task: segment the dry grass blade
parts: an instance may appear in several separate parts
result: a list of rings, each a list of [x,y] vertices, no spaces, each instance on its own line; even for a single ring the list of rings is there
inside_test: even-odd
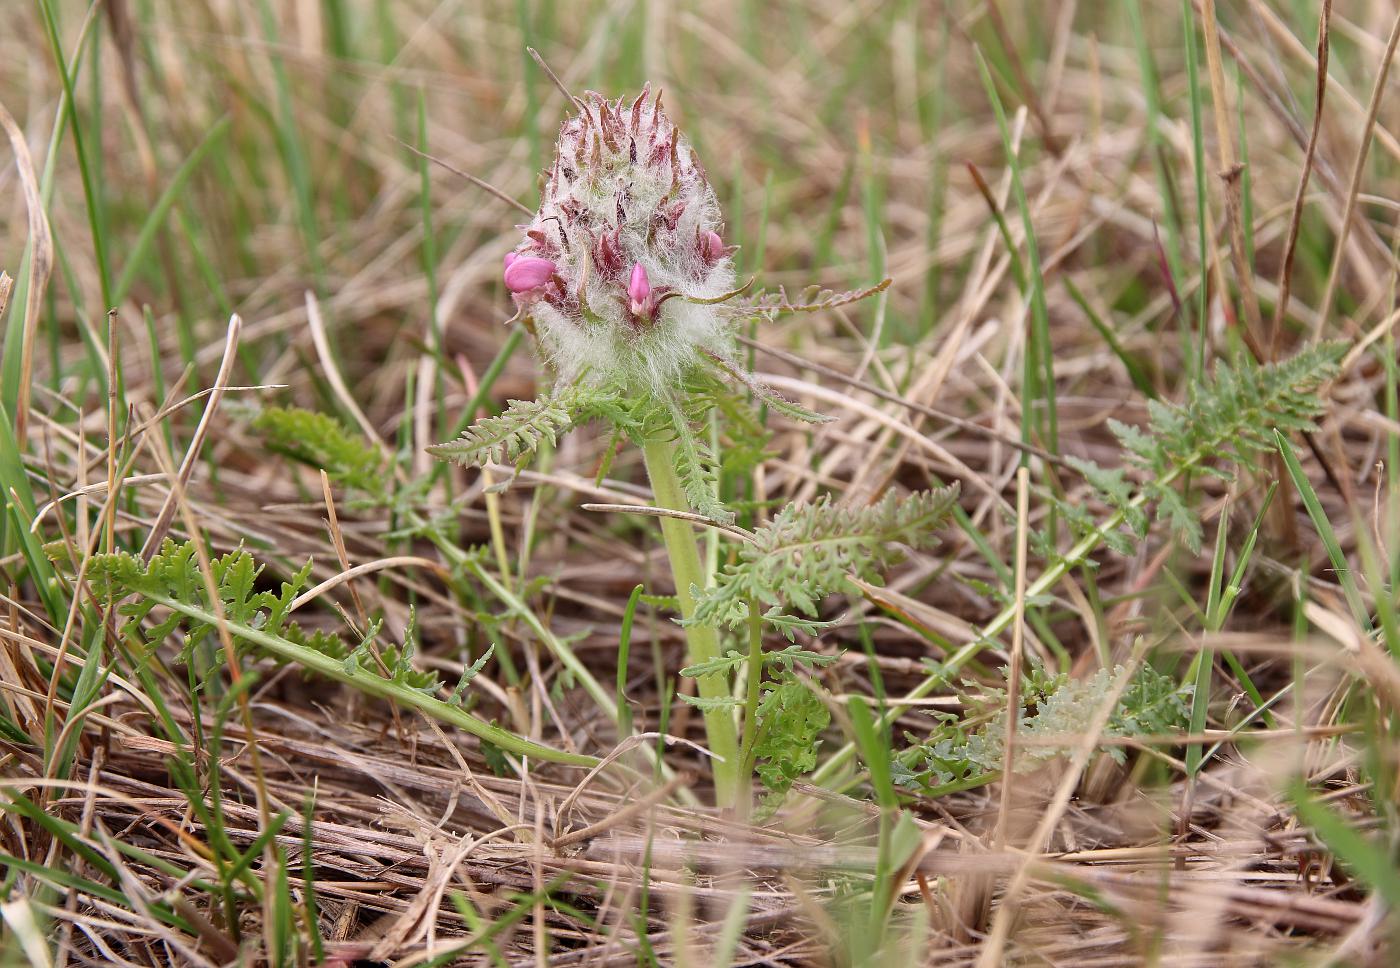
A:
[[[1351,228],[1365,169],[1365,162],[1375,129],[1380,107],[1397,46],[1400,42],[1400,13],[1397,13],[1386,42],[1385,50],[1380,61],[1349,181],[1344,208],[1340,221],[1339,236],[1335,243],[1325,289],[1321,298],[1314,335],[1314,339],[1321,339],[1336,294],[1347,238]]]
[[[780,390],[785,390],[797,397],[811,397],[832,405],[850,410],[878,423],[946,465],[952,476],[959,478],[982,490],[986,496],[1010,511],[1011,506],[994,486],[975,472],[947,449],[929,437],[923,435],[902,421],[850,396],[803,380],[772,373],[756,373],[756,377],[764,383]]]
[[[288,608],[289,613],[307,605],[329,591],[358,577],[387,569],[406,567],[419,567],[445,574],[446,570],[439,561],[415,556],[396,556],[367,562],[350,567],[300,594],[293,600]]]
[[[1004,849],[1009,843],[1008,825],[1012,818],[1012,801],[1015,778],[1016,733],[1021,715],[1021,683],[1023,668],[1025,633],[1025,603],[1029,518],[1029,469],[1021,466],[1017,472],[1016,542],[1014,589],[1016,612],[1012,627],[1012,644],[1007,670],[1006,727],[1004,743],[1000,809],[994,843]]]
[[[556,73],[552,70],[539,52],[533,47],[526,46],[526,50],[529,55],[564,97],[569,102],[581,111],[586,110],[584,104],[572,94]]]
[[[718,522],[699,514],[645,505],[632,505],[597,503],[582,503],[580,509],[599,512],[633,514],[650,517],[668,517],[707,527],[712,527],[745,539],[752,539],[752,532],[738,526]]]
[[[912,411],[1027,453],[1047,462],[1063,466],[1069,465],[1062,457],[1012,435],[1003,433],[947,411],[925,405],[889,391],[825,365],[740,335],[739,342],[800,369],[807,369]]]
[[[236,357],[242,325],[242,319],[235,313],[229,321],[225,342],[224,354],[207,402],[190,443],[180,463],[177,474],[178,482],[171,482],[171,489],[154,522],[149,531],[140,553],[141,559],[149,561],[164,540],[175,515],[177,495],[185,491],[198,461],[202,447],[208,435],[216,412],[228,387],[229,380]]]
[[[1040,132],[1041,138],[1048,150],[1055,155],[1060,155],[1064,149],[1052,126],[1052,120],[1045,110],[1036,88],[1027,75],[1023,61],[1014,43],[997,0],[988,0],[986,10],[998,40],[1007,56],[1015,76],[1019,92],[1026,102]]]
[[[53,264],[54,246],[38,178],[24,133],[0,99],[0,127],[3,127],[11,145],[28,215],[28,239],[29,266],[25,282],[25,302],[20,347],[21,359],[17,389],[18,395],[14,417],[16,439],[22,447],[27,435],[35,347],[40,319],[40,306],[46,291]]]
[[[1332,0],[1323,0],[1318,19],[1313,121],[1304,154],[1303,166],[1294,199],[1277,283],[1278,293],[1269,336],[1269,359],[1276,359],[1279,347],[1279,339],[1290,299],[1295,258],[1309,182],[1312,174],[1321,127],[1327,87],[1327,73],[1330,50],[1330,28]]]
[[[448,171],[464,179],[525,215],[532,216],[534,212],[519,201],[482,179],[453,165],[445,160],[398,139],[394,139],[402,146],[415,154],[428,160]]]
[[[380,447],[385,446],[382,437],[367,417],[346,384],[332,352],[317,298],[309,289],[304,295],[308,324],[317,353],[326,377],[340,402],[352,416],[363,433]]]
[[[1226,91],[1215,5],[1215,0],[1202,0],[1201,5],[1207,62],[1214,109],[1220,165],[1219,175],[1224,187],[1230,232],[1231,260],[1240,290],[1245,316],[1246,333],[1252,347],[1262,348],[1261,317],[1245,240],[1241,179],[1242,169],[1236,164],[1232,123],[1234,117]],[[1257,349],[1256,354],[1262,356],[1262,349]]]

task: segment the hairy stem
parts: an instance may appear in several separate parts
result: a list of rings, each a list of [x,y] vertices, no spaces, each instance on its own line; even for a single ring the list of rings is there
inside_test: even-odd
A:
[[[758,737],[758,709],[760,702],[763,673],[762,618],[758,602],[751,599],[748,604],[749,612],[748,626],[749,636],[749,648],[746,666],[746,688],[743,724],[744,731],[741,761],[741,777],[746,781],[750,778],[753,767],[753,750]]]
[[[741,767],[736,727],[731,709],[720,706],[703,712],[709,748],[714,757],[714,778],[717,806],[735,807],[740,793]],[[690,524],[682,520],[666,517],[659,520],[682,616],[686,620],[692,619],[695,605],[691,587],[704,588],[708,582]],[[671,510],[691,511],[675,471],[675,443],[669,440],[652,440],[643,446],[644,459],[657,505]],[[694,624],[685,627],[689,664],[698,664],[720,658],[721,650],[717,628]],[[731,695],[727,677],[721,674],[698,676],[698,692],[703,699],[728,700]]]

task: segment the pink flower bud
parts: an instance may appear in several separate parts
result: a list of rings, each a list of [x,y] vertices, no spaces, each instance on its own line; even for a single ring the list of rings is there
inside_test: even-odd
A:
[[[635,263],[632,269],[628,289],[628,293],[631,300],[631,309],[634,314],[641,315],[649,310],[649,299],[652,290],[645,267],[640,263]]]
[[[505,253],[503,260],[503,268],[507,270],[519,255],[513,251]]]
[[[720,236],[715,231],[706,231],[703,236],[702,240],[704,247],[704,253],[710,261],[717,261],[724,255],[724,245]]]
[[[546,283],[553,277],[557,268],[554,262],[547,259],[528,256],[521,256],[511,260],[504,270],[504,279],[507,289],[514,293],[519,293],[534,289]]]

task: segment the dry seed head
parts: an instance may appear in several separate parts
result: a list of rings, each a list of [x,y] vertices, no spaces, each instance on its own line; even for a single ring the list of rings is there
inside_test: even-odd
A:
[[[580,112],[562,125],[552,165],[545,175],[539,210],[524,230],[525,238],[506,259],[505,283],[523,312],[533,318],[544,352],[562,380],[617,381],[632,391],[663,395],[672,392],[705,352],[728,356],[731,344],[725,311],[701,300],[715,300],[733,290],[732,250],[722,243],[719,205],[702,166],[675,126],[646,89],[633,102],[608,101],[592,91],[575,102]]]

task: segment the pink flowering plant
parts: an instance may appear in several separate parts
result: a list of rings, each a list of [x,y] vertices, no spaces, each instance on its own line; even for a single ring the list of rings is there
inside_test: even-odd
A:
[[[502,414],[477,421],[459,439],[431,448],[437,456],[466,465],[519,464],[575,426],[598,418],[640,447],[652,488],[691,659],[683,674],[694,677],[714,764],[716,799],[724,807],[747,803],[747,778],[756,771],[770,791],[780,795],[797,775],[814,765],[819,735],[830,721],[824,702],[794,671],[829,661],[831,657],[797,647],[795,636],[819,631],[818,606],[826,593],[851,590],[847,575],[868,576],[895,557],[893,541],[928,544],[931,525],[951,508],[952,490],[842,513],[824,503],[785,509],[770,525],[753,532],[735,525],[735,515],[718,497],[719,462],[710,444],[712,421],[761,428],[765,411],[813,424],[827,420],[763,386],[738,362],[734,332],[737,322],[844,305],[885,289],[889,279],[870,289],[791,300],[783,293],[744,299],[750,283],[737,284],[732,245],[726,244],[719,203],[697,155],[646,88],[635,99],[571,98],[576,113],[563,123],[552,163],[544,175],[539,206],[514,249],[504,255],[503,282],[555,379],[553,390],[532,401],[512,401]],[[707,572],[697,548],[694,525],[708,524],[743,544],[718,575]],[[782,632],[793,645],[770,653],[763,650],[764,624]],[[747,650],[725,650],[725,636],[747,635]]]
[[[612,383],[631,394],[663,399],[692,374],[700,357],[729,357],[732,347],[726,312],[715,308],[736,296],[732,248],[724,245],[718,202],[697,156],[646,90],[629,104],[592,95],[562,127],[553,164],[546,174],[540,204],[519,245],[506,256],[505,282],[523,316],[533,320],[542,350],[562,382]]]

